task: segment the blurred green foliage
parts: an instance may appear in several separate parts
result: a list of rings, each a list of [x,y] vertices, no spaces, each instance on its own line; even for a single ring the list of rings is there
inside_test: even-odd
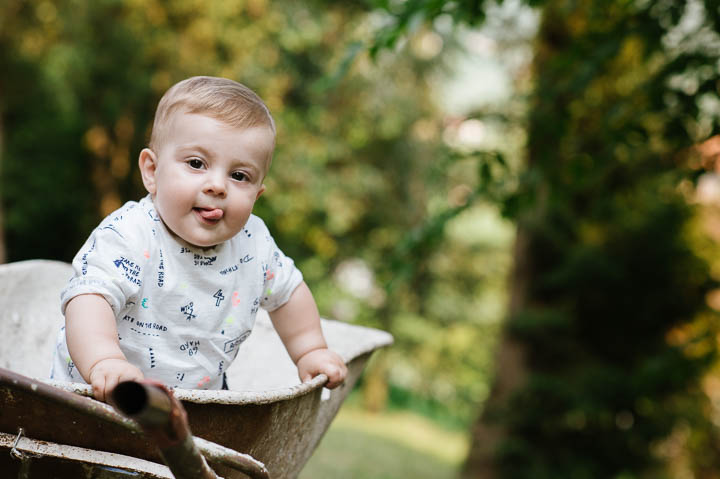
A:
[[[373,364],[371,385],[390,380],[394,391],[417,396],[419,403],[438,404],[456,421],[468,422],[486,393],[491,350],[505,301],[505,276],[510,263],[511,224],[500,219],[497,206],[481,191],[491,179],[488,168],[505,168],[496,153],[482,156],[450,150],[441,140],[444,123],[430,97],[428,74],[437,68],[438,59],[415,54],[412,46],[370,57],[367,46],[373,42],[378,18],[368,14],[366,4],[248,0],[215,2],[139,0],[9,0],[0,6],[0,107],[4,140],[0,183],[8,262],[40,257],[69,261],[98,221],[112,210],[144,195],[135,160],[147,140],[155,106],[163,92],[176,81],[195,74],[227,76],[249,85],[266,101],[278,124],[277,150],[256,213],[264,218],[283,250],[296,259],[324,315],[388,330],[395,335],[396,345]],[[381,408],[387,394],[382,386],[369,401]]]
[[[540,31],[535,45],[534,78],[529,93],[527,160],[517,191],[501,200],[505,213],[519,224],[510,313],[500,346],[496,385],[474,430],[473,446],[463,477],[554,478],[718,477],[716,410],[709,400],[718,394],[703,381],[717,354],[717,312],[709,309],[705,298],[717,288],[718,274],[712,275],[705,248],[698,248],[692,228],[697,209],[693,202],[694,182],[708,165],[694,147],[720,132],[720,110],[718,104],[720,2],[714,1],[636,1],[551,0],[524,2],[542,6]],[[477,2],[415,1],[385,5],[395,17],[377,43],[381,49],[394,43],[417,17],[432,21],[450,9],[455,21],[473,24],[484,19],[486,13],[466,9]]]
[[[525,299],[508,323],[508,335],[524,345],[529,372],[526,383],[504,404],[488,409],[486,418],[511,410],[506,423],[510,434],[499,450],[499,467],[505,477],[673,477],[667,466],[680,457],[658,451],[679,424],[693,424],[694,438],[683,446],[691,464],[686,469],[700,475],[717,468],[718,456],[711,450],[718,438],[711,425],[708,398],[700,382],[717,355],[717,315],[707,307],[705,296],[719,284],[687,238],[694,211],[681,185],[695,178],[698,158],[690,148],[720,131],[717,111],[699,109],[700,99],[707,94],[717,96],[718,51],[699,40],[715,30],[719,5],[711,0],[694,13],[686,2],[557,2],[546,2],[536,50],[536,81],[528,127],[528,179],[509,204],[528,237]],[[698,88],[675,87],[678,75],[694,79]],[[690,30],[680,22],[689,18],[699,23]],[[712,64],[715,72],[709,79],[701,71]],[[687,332],[677,341],[677,331]]]

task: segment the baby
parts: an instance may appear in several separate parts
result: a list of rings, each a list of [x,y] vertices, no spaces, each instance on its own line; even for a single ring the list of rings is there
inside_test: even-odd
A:
[[[295,264],[279,250],[262,220],[251,214],[255,202],[265,190],[263,180],[268,171],[275,144],[275,124],[264,102],[246,86],[224,78],[192,77],[173,86],[165,93],[157,108],[150,143],[139,155],[139,167],[148,196],[137,202],[129,202],[102,221],[73,260],[74,275],[60,297],[66,324],[59,336],[52,372],[52,379],[91,383],[95,397],[103,401],[119,381],[149,377],[175,387],[191,389],[226,389],[225,373],[252,329],[258,308],[266,309],[303,382],[321,373],[328,375],[330,389],[343,383],[347,370],[343,360],[327,346],[321,330],[318,310],[312,295]]]

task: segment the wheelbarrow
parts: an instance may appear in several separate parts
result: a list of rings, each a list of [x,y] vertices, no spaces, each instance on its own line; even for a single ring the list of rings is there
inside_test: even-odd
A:
[[[89,385],[48,380],[57,332],[63,322],[59,304],[59,292],[72,273],[70,264],[55,261],[34,260],[0,265],[0,337],[3,343],[0,353],[0,470],[3,478],[173,478],[173,474],[163,462],[156,443],[139,423],[106,404],[93,400]],[[243,345],[240,355],[227,372],[229,390],[217,391],[174,389],[173,393],[186,412],[195,447],[220,478],[296,478],[319,442],[374,351],[392,343],[392,336],[382,331],[324,319],[321,324],[329,346],[342,356],[349,369],[344,385],[331,391],[323,387],[327,379],[322,374],[306,384],[300,382],[293,364],[265,313],[260,310],[253,333]]]

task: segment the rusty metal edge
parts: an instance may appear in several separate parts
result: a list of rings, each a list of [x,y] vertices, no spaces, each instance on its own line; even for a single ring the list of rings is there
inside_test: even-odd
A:
[[[56,403],[61,404],[103,421],[111,422],[120,426],[135,434],[144,434],[141,426],[135,421],[124,416],[108,405],[99,401],[47,384],[41,380],[30,378],[0,367],[0,385],[5,384],[14,388],[30,392]],[[267,477],[267,470],[264,464],[249,456],[217,444],[199,438],[192,437],[198,448],[211,464],[219,464],[233,468],[252,477],[263,478]],[[226,452],[229,457],[221,457],[219,451]]]
[[[132,472],[152,475],[158,479],[173,479],[169,469],[165,466],[154,462],[119,454],[54,443],[22,436],[16,443],[17,435],[0,432],[0,450],[15,446],[19,452],[31,456],[46,456],[74,462],[80,462],[93,465],[115,467]]]
[[[75,410],[92,417],[119,425],[133,433],[142,434],[142,429],[138,423],[120,414],[110,406],[106,404],[88,397],[84,397],[46,383],[41,380],[28,377],[0,367],[0,384],[5,384],[16,389],[23,390],[37,396],[45,398],[57,404],[61,404]]]
[[[223,390],[193,390],[176,388],[172,391],[179,400],[202,404],[248,405],[255,404],[267,404],[281,401],[304,395],[324,386],[328,378],[322,374],[315,377],[311,381],[287,388],[258,392]],[[88,384],[42,379],[34,379],[38,381],[58,389],[90,398],[92,397],[92,388]]]
[[[226,466],[244,473],[250,476],[254,479],[270,479],[270,474],[264,463],[261,462],[251,456],[198,437],[194,437],[195,444],[202,453],[211,464],[222,465]]]

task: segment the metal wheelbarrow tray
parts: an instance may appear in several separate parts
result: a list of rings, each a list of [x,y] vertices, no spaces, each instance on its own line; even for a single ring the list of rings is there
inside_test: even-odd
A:
[[[4,341],[0,353],[0,376],[0,470],[9,477],[84,477],[93,478],[128,477],[151,478],[172,477],[166,467],[161,465],[156,449],[139,430],[107,405],[78,395],[90,396],[90,387],[82,384],[54,382],[42,379],[48,376],[56,335],[63,321],[59,308],[59,292],[71,274],[71,265],[55,261],[33,260],[0,266],[0,337]],[[216,473],[227,478],[250,478],[233,465],[233,457],[240,453],[263,463],[273,478],[295,478],[310,457],[374,350],[392,343],[392,337],[386,332],[323,319],[323,329],[330,346],[340,354],[348,365],[348,375],[344,385],[331,391],[323,388],[325,378],[321,376],[306,384],[300,383],[294,366],[266,315],[260,311],[252,336],[244,343],[237,359],[228,371],[229,391],[174,390],[187,411],[192,432],[204,446],[204,452]],[[82,405],[48,399],[58,388],[78,394],[72,395],[83,401]]]

